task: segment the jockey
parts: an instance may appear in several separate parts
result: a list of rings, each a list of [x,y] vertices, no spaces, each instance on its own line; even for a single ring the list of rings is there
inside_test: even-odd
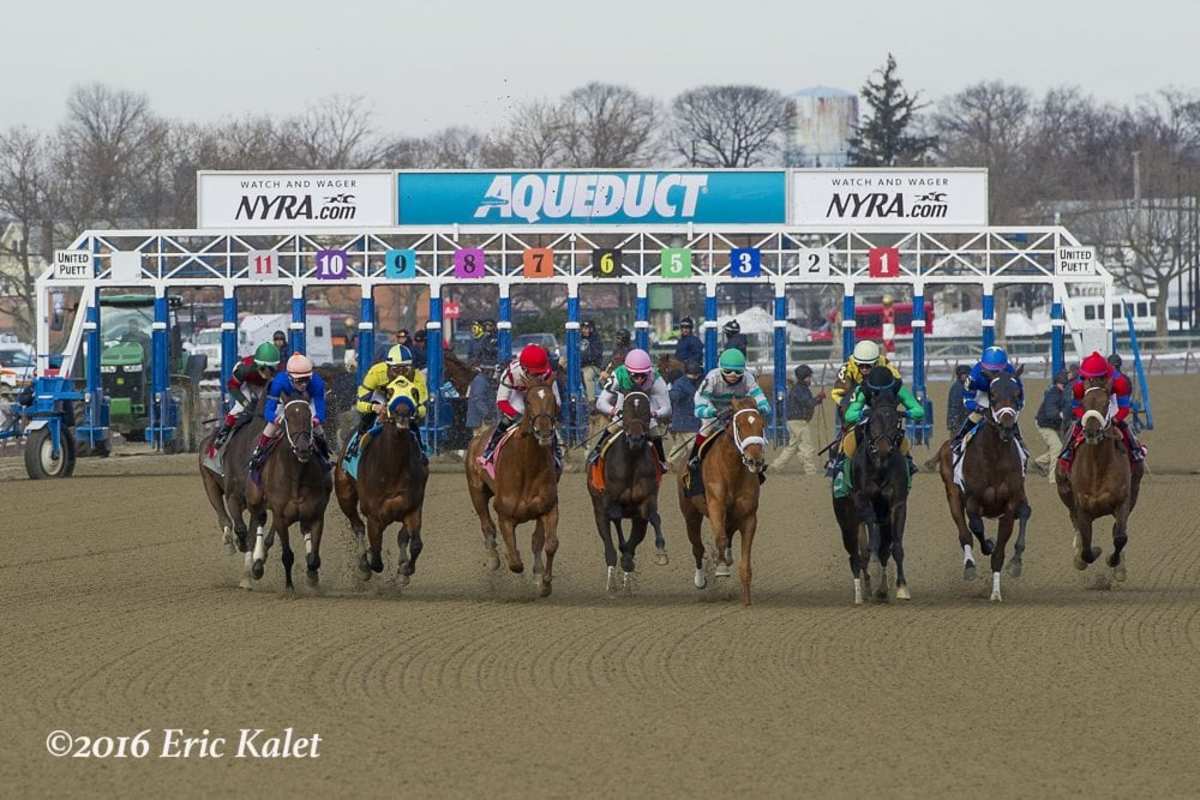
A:
[[[307,356],[294,352],[288,359],[285,372],[278,373],[269,385],[263,415],[268,422],[261,434],[251,455],[249,470],[253,472],[260,471],[271,441],[279,436],[281,431],[280,421],[283,416],[283,404],[294,399],[306,400],[311,408],[313,427],[313,435],[323,457],[328,458],[328,448],[322,427],[326,415],[325,396],[325,386],[321,377],[313,372],[313,363]]]
[[[524,410],[524,396],[531,386],[541,383],[551,386],[557,403],[562,404],[547,350],[537,345],[531,344],[524,347],[517,358],[512,361],[502,373],[496,397],[496,406],[500,413],[500,418],[483,453],[484,461],[489,460],[503,435],[512,425],[518,422]],[[555,442],[556,458],[561,459],[560,445],[556,436]]]
[[[846,435],[841,438],[839,455],[834,463],[835,493],[840,497],[846,495],[838,493],[849,489],[848,477],[845,473],[844,464],[850,461],[856,452],[858,437],[855,433],[856,426],[867,418],[866,411],[875,397],[884,392],[891,391],[912,421],[922,421],[925,414],[924,406],[915,397],[907,386],[888,367],[878,366],[871,368],[865,379],[856,387],[854,396],[844,415]],[[910,445],[906,437],[902,437],[899,449],[907,460],[910,474],[918,471],[911,457]],[[844,482],[839,486],[839,480]]]
[[[766,417],[770,415],[771,405],[754,378],[746,369],[746,356],[739,350],[731,347],[721,353],[717,367],[704,378],[695,394],[695,416],[701,420],[701,427],[695,438],[688,463],[689,470],[698,471],[700,446],[705,439],[723,429],[728,420],[727,415],[734,399],[749,397],[755,401],[758,411]]]
[[[898,381],[902,380],[899,371],[888,359],[886,354],[882,353],[878,344],[873,341],[865,339],[856,343],[851,356],[840,369],[830,394],[836,408],[844,415],[846,404],[852,400],[858,387],[872,367],[879,366],[886,367]]]
[[[983,412],[990,407],[989,390],[992,381],[1004,373],[1015,377],[1020,391],[1020,400],[1022,407],[1024,398],[1023,386],[1004,349],[996,345],[985,349],[980,360],[972,367],[964,391],[964,405],[969,413],[966,420],[954,438],[953,443],[957,445],[971,428],[983,419]],[[1017,439],[1022,438],[1018,427],[1016,433]]]
[[[277,372],[280,356],[278,349],[269,341],[258,346],[253,355],[244,358],[235,366],[227,383],[227,390],[233,402],[209,448],[209,457],[214,456],[216,451],[226,443],[242,414],[253,407]]]
[[[649,435],[664,471],[669,471],[662,439],[662,435],[670,420],[671,408],[667,384],[654,369],[649,354],[642,349],[633,349],[626,355],[623,365],[617,367],[596,400],[596,410],[614,420],[620,415],[625,395],[631,392],[642,392],[648,396],[651,416],[651,428]],[[594,462],[609,434],[607,427],[589,457],[589,463]]]
[[[372,366],[367,372],[357,392],[356,410],[361,414],[357,437],[353,437],[346,456],[357,454],[362,434],[366,433],[375,423],[386,401],[386,390],[394,381],[404,380],[416,406],[416,413],[409,418],[410,429],[420,442],[419,424],[426,414],[425,402],[429,396],[424,375],[415,370],[413,353],[406,345],[395,344],[389,349],[386,359]]]
[[[1128,378],[1112,365],[1113,356],[1106,360],[1099,352],[1094,352],[1082,361],[1077,378],[1071,387],[1073,423],[1060,459],[1069,468],[1072,461],[1077,440],[1082,434],[1081,422],[1084,412],[1082,402],[1088,386],[1105,381],[1110,381],[1112,396],[1107,418],[1119,428],[1133,464],[1145,460],[1145,449],[1136,439],[1126,420],[1132,411],[1132,385]],[[1119,355],[1116,360],[1119,366]]]

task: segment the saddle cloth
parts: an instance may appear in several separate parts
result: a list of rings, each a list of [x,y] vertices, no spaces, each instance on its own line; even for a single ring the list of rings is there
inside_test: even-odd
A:
[[[519,430],[519,426],[513,424],[505,433],[497,444],[493,451],[490,459],[486,459],[482,456],[477,457],[477,462],[483,467],[485,471],[491,479],[495,480],[495,471],[499,456],[502,450],[507,443]]]
[[[601,492],[605,489],[604,473],[605,455],[618,438],[624,436],[624,432],[617,432],[616,434],[608,437],[603,441],[595,459],[590,465],[588,471],[588,478],[589,486]],[[658,458],[654,457],[656,473],[656,485],[661,486],[661,481],[664,473]]]
[[[356,434],[359,438],[357,448],[347,448],[347,454],[342,460],[342,468],[351,477],[357,480],[358,476],[358,466],[362,456],[369,444],[382,430],[382,424],[376,421],[369,430],[361,434]],[[351,449],[355,451],[353,455],[349,454]]]
[[[698,465],[695,469],[688,469],[683,476],[685,497],[694,497],[704,495],[704,489],[702,475],[702,464],[704,459],[714,443],[720,436],[726,433],[727,428],[722,428],[707,437],[701,444],[697,457]]]

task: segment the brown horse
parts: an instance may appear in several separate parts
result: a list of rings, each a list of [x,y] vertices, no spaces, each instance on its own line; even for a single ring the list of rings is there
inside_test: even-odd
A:
[[[1086,381],[1082,405],[1084,412],[1081,421],[1084,434],[1084,441],[1077,446],[1069,474],[1064,474],[1061,463],[1057,466],[1055,476],[1059,496],[1068,510],[1075,533],[1074,542],[1074,564],[1077,569],[1084,570],[1101,555],[1101,548],[1092,546],[1092,524],[1098,517],[1111,516],[1115,519],[1112,531],[1114,551],[1107,561],[1113,578],[1118,581],[1126,580],[1126,566],[1121,554],[1128,540],[1128,519],[1137,501],[1144,469],[1139,462],[1137,470],[1131,467],[1129,454],[1120,430],[1113,424],[1109,413],[1112,391],[1111,378],[1099,378]]]
[[[992,381],[988,390],[989,408],[985,410],[984,422],[965,449],[962,466],[964,489],[955,484],[953,453],[950,441],[944,442],[939,451],[939,467],[952,517],[957,528],[964,559],[964,580],[974,580],[976,571],[971,534],[979,539],[984,555],[990,555],[993,581],[990,600],[1001,601],[1000,578],[1004,564],[1006,547],[1016,521],[1020,518],[1022,533],[1017,545],[1018,552],[1024,548],[1024,531],[1028,516],[1022,460],[1016,433],[1021,397],[1020,385],[1014,375],[1002,375]],[[985,537],[983,518],[999,518],[997,542]]]
[[[275,446],[263,465],[258,483],[251,479],[246,481],[246,499],[256,533],[251,570],[255,580],[262,578],[266,556],[276,534],[280,536],[287,591],[293,590],[292,571],[294,555],[290,545],[288,532],[291,525],[299,523],[305,541],[307,580],[311,587],[319,582],[320,548],[325,511],[332,488],[330,477],[319,456],[312,425],[312,411],[308,401],[296,399],[285,404],[283,411],[283,440]],[[270,532],[266,530],[268,509],[271,514]]]
[[[500,567],[496,539],[496,526],[491,517],[489,502],[495,511],[505,546],[507,563],[511,573],[523,573],[524,567],[516,542],[516,525],[535,520],[536,525],[532,540],[534,574],[539,576],[539,591],[542,598],[551,595],[553,559],[558,546],[557,527],[559,515],[557,485],[560,476],[555,462],[554,445],[559,417],[559,405],[551,385],[539,384],[531,387],[525,397],[525,411],[517,429],[496,456],[494,479],[478,461],[490,437],[478,434],[469,444],[465,461],[467,483],[473,506],[480,520],[490,570]],[[542,561],[543,548],[545,553],[544,568]]]
[[[338,459],[334,480],[338,503],[349,522],[360,549],[358,568],[361,577],[366,580],[384,568],[381,553],[383,533],[391,523],[400,522],[397,538],[399,557],[396,576],[398,584],[403,586],[409,583],[423,546],[421,535],[423,501],[429,473],[420,445],[410,427],[410,419],[416,408],[417,399],[412,398],[408,382],[394,382],[387,387],[381,429],[374,440],[367,445],[359,460],[356,479],[345,470],[342,457]]]
[[[626,593],[632,593],[636,550],[645,537],[648,525],[657,512],[659,477],[657,458],[649,438],[651,426],[650,399],[645,393],[634,391],[624,395],[621,411],[621,428],[596,469],[602,469],[602,486],[596,486],[592,469],[588,470],[587,486],[591,497],[597,530],[602,540],[607,568],[606,590],[616,591],[617,548],[614,547],[611,528],[615,528],[621,557],[622,585]],[[621,526],[622,519],[632,520],[631,537],[626,542]]]
[[[477,370],[460,359],[453,351],[445,350],[443,354],[443,373],[444,379],[450,382],[461,397],[466,397],[471,383]]]
[[[201,443],[199,450],[200,473],[206,494],[216,514],[221,529],[226,553],[232,555],[235,551],[243,553],[245,562],[240,587],[251,589],[251,548],[246,520],[246,485],[248,481],[248,465],[252,449],[265,424],[261,416],[256,416],[235,430],[221,453],[221,474],[217,474],[205,466],[205,455],[216,432],[210,433]]]
[[[695,561],[694,585],[701,590],[708,584],[704,571],[704,546],[701,539],[701,525],[704,518],[708,518],[716,545],[716,578],[728,578],[731,574],[730,549],[733,533],[741,532],[741,556],[739,567],[743,605],[751,604],[751,550],[756,529],[760,489],[760,475],[766,467],[764,452],[766,443],[764,436],[766,420],[749,397],[734,400],[726,430],[717,436],[700,465],[705,494],[687,497],[682,473],[678,481],[678,495]]]

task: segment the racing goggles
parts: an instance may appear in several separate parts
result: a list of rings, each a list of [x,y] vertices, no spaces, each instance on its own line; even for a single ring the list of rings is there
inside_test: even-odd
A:
[[[741,378],[744,374],[744,369],[731,369],[721,368],[721,376],[728,379],[736,379]]]
[[[651,373],[649,372],[630,372],[630,376],[637,384],[643,384],[649,380]]]

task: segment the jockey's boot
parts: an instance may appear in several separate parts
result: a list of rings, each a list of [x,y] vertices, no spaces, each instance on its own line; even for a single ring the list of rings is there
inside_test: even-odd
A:
[[[251,454],[248,466],[249,472],[254,473],[259,472],[262,468],[265,457],[271,438],[261,433]]]
[[[602,431],[595,444],[589,453],[587,459],[587,464],[592,465],[597,462],[604,445],[610,436],[608,429],[605,427]]]
[[[214,457],[217,451],[221,449],[228,441],[234,429],[234,424],[230,423],[229,419],[225,417],[213,440],[209,449],[209,456]]]
[[[851,460],[839,451],[837,456],[832,486],[833,496],[840,499],[849,496],[851,488]]]
[[[429,461],[420,429],[420,424],[418,420],[414,418],[409,418],[409,430],[420,448],[422,464],[428,466]]]
[[[670,466],[666,457],[664,443],[662,437],[652,437],[652,442],[659,461],[663,474],[669,472]]]
[[[967,434],[983,418],[976,412],[971,412],[964,420],[958,431],[951,440],[952,449],[957,449]]]
[[[514,421],[502,416],[494,429],[490,438],[484,449],[482,456],[485,461],[492,459],[495,449],[503,435]]]
[[[359,424],[347,450],[346,457],[351,459],[358,454],[360,450],[362,437],[373,427],[376,419],[376,414],[372,411],[361,414]]]

